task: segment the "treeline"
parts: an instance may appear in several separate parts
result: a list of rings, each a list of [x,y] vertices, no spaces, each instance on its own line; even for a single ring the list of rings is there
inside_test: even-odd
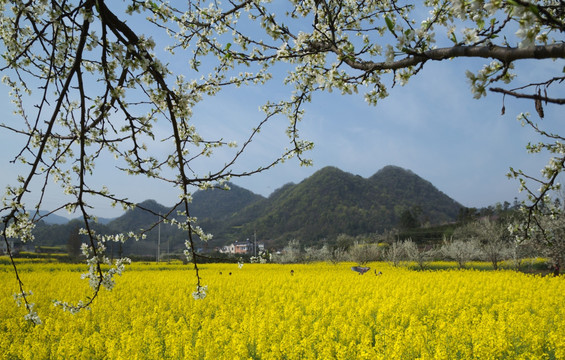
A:
[[[399,266],[407,263],[422,270],[427,269],[432,262],[443,261],[451,261],[456,263],[459,268],[466,268],[469,263],[475,261],[489,262],[494,270],[500,269],[502,262],[509,268],[524,270],[532,267],[539,257],[546,257],[548,253],[535,246],[530,242],[518,243],[509,236],[505,235],[502,226],[491,220],[485,219],[456,229],[453,236],[435,244],[419,244],[410,238],[402,240],[398,237],[398,233],[393,231],[376,237],[377,241],[373,242],[343,234],[338,237],[336,244],[325,244],[320,247],[301,247],[298,240],[290,241],[282,250],[271,257],[273,262],[282,263],[301,263],[325,261],[335,263],[349,261],[362,265],[376,261],[385,261],[395,266]],[[560,258],[547,258],[543,261],[557,276],[560,272]]]
[[[283,263],[291,263],[317,261],[328,261],[333,262],[352,261],[362,265],[374,261],[386,261],[396,266],[406,262],[425,270],[431,262],[444,260],[456,262],[459,268],[465,268],[470,261],[488,261],[494,270],[498,270],[503,262],[508,267],[520,270],[531,267],[536,258],[542,258],[550,271],[559,276],[564,263],[565,247],[565,216],[554,213],[543,218],[530,229],[530,236],[526,238],[519,238],[517,225],[524,220],[517,206],[506,203],[483,209],[465,209],[459,222],[449,227],[444,227],[442,237],[433,241],[414,240],[409,234],[416,234],[418,229],[395,229],[378,234],[354,237],[346,234],[339,235],[334,242],[328,242],[319,247],[311,246],[301,246],[298,240],[290,241],[283,250],[272,256],[273,261]],[[428,234],[441,232],[441,227],[428,231]],[[425,234],[424,228],[419,234]]]

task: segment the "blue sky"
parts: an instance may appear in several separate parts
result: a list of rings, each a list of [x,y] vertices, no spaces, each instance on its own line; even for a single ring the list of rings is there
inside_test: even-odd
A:
[[[470,207],[482,207],[523,197],[518,192],[518,181],[506,178],[510,166],[537,176],[548,159],[547,154],[532,155],[526,152],[526,143],[538,141],[532,130],[521,126],[515,117],[521,112],[530,112],[539,121],[532,101],[505,98],[506,114],[501,116],[502,96],[495,93],[479,100],[473,99],[465,73],[467,69],[477,71],[486,61],[459,59],[429,64],[404,87],[398,86],[390,90],[390,96],[374,107],[367,105],[361,95],[342,95],[338,93],[318,93],[306,107],[306,115],[299,127],[301,138],[315,142],[315,149],[305,155],[313,160],[314,167],[301,167],[295,158],[267,172],[250,177],[232,180],[238,185],[265,196],[289,182],[297,183],[326,166],[334,166],[353,174],[369,177],[386,165],[395,165],[411,170],[463,205]],[[243,143],[251,130],[263,117],[258,107],[268,100],[277,100],[288,97],[292,89],[281,85],[284,74],[278,73],[268,86],[229,89],[212,98],[207,99],[195,108],[193,121],[202,135]],[[164,205],[172,205],[178,198],[178,190],[148,179],[125,177],[114,168],[120,163],[109,157],[98,164],[92,179],[95,183],[107,185],[112,192],[125,196],[136,202],[153,199]],[[289,146],[285,131],[288,121],[282,117],[273,119],[254,141],[238,165],[239,169],[249,169],[269,163]],[[520,62],[516,68],[518,79],[506,88],[515,87],[547,79],[560,73],[564,65],[562,61]],[[0,162],[3,172],[0,182],[2,189],[14,180],[21,167],[8,163],[17,153],[23,140],[4,130],[0,130]],[[561,106],[547,106],[545,120],[539,122],[547,128],[565,135]],[[218,151],[215,157],[195,165],[203,172],[220,167],[230,157],[227,149]],[[105,218],[119,216],[123,211],[109,207],[109,203],[93,201],[94,213]],[[0,113],[5,122],[18,121],[12,114],[8,90],[5,86]],[[45,207],[54,207],[62,201],[59,189],[52,187],[45,198]],[[151,151],[161,152],[168,144],[159,141],[148,144]],[[156,127],[157,138],[167,138],[167,127]],[[36,188],[28,197],[35,200],[39,196]],[[71,217],[76,215],[60,214]]]

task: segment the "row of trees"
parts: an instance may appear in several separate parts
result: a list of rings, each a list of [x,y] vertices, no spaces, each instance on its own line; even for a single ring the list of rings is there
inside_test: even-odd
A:
[[[490,262],[495,270],[499,269],[501,262],[508,261],[517,269],[521,269],[526,263],[537,257],[546,258],[555,275],[559,275],[565,255],[565,218],[547,219],[544,230],[549,233],[553,241],[549,244],[544,236],[536,236],[527,241],[520,241],[512,234],[508,222],[485,218],[459,226],[451,237],[445,237],[441,243],[433,245],[421,245],[409,238],[402,240],[398,238],[397,232],[388,232],[369,239],[356,238],[343,234],[338,237],[334,245],[325,244],[321,247],[308,247],[301,249],[299,240],[290,241],[280,254],[274,255],[273,261],[283,263],[326,261],[334,262],[351,261],[363,264],[373,261],[386,261],[396,266],[405,261],[415,263],[423,270],[429,261],[446,260],[455,261],[460,268],[464,268],[468,262],[477,260]]]

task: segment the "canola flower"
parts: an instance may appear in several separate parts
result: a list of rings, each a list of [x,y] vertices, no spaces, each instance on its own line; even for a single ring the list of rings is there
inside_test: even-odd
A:
[[[565,359],[565,306],[561,295],[565,293],[565,279],[527,275],[511,271],[445,270],[441,271],[414,271],[404,268],[394,268],[382,263],[369,264],[373,270],[362,276],[351,270],[352,264],[333,265],[324,263],[305,265],[247,264],[240,268],[234,264],[206,264],[202,266],[202,276],[208,285],[207,296],[199,300],[193,299],[194,277],[192,271],[181,265],[149,265],[135,264],[117,280],[113,291],[102,291],[90,310],[73,315],[55,308],[50,302],[53,297],[73,301],[89,293],[76,265],[50,264],[22,264],[25,285],[34,290],[33,301],[43,320],[43,325],[33,326],[23,319],[21,309],[14,306],[12,295],[16,285],[8,266],[0,266],[0,278],[3,285],[0,294],[0,352],[4,359],[490,359]],[[373,269],[383,272],[375,277]]]

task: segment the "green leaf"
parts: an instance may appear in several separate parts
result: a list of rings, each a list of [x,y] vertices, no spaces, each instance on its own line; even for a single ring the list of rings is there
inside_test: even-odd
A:
[[[385,20],[386,24],[388,28],[391,33],[395,34],[394,29],[394,22],[387,16],[386,15]]]
[[[539,16],[539,9],[537,5],[531,4],[529,6],[529,10],[537,16]]]
[[[230,49],[232,44],[231,43],[227,43],[225,46],[224,50],[225,52],[224,59],[229,60],[233,59],[232,58],[232,53],[228,50]]]
[[[152,1],[147,2],[149,3],[154,10],[158,10],[159,9],[158,5],[154,2]]]

